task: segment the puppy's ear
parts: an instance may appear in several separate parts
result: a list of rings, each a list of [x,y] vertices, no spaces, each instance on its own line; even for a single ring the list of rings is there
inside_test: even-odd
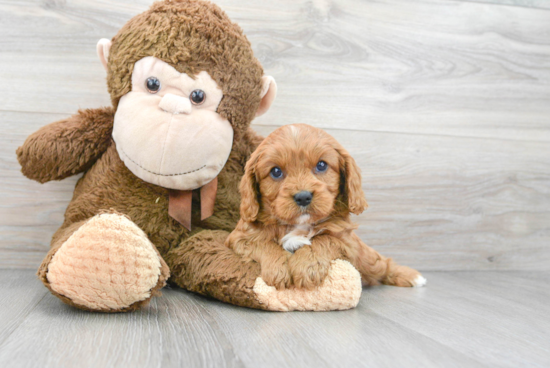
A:
[[[258,184],[256,180],[255,168],[259,153],[258,155],[258,148],[250,157],[246,164],[244,174],[240,184],[241,201],[240,210],[241,219],[247,222],[255,222],[258,216],[260,207],[258,200],[259,193],[258,190]]]
[[[361,175],[360,170],[352,156],[342,147],[338,147],[337,150],[341,157],[340,164],[341,174],[344,180],[343,186],[344,197],[347,201],[349,211],[357,215],[363,212],[368,206],[361,184]]]

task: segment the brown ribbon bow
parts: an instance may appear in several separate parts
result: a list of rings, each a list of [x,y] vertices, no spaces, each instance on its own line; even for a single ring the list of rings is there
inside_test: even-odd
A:
[[[192,203],[192,190],[175,190],[171,189],[169,192],[169,207],[168,209],[169,215],[190,231],[191,231]],[[216,176],[212,181],[200,188],[201,217],[201,221],[209,217],[213,214],[215,201],[217,190],[217,185],[218,181]]]

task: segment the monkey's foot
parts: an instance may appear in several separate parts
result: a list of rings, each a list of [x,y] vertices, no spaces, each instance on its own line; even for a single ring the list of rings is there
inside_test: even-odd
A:
[[[359,273],[349,262],[342,260],[336,260],[331,262],[331,266],[329,272],[322,285],[315,289],[311,290],[292,289],[278,290],[274,287],[268,285],[260,278],[257,279],[253,289],[259,302],[268,310],[277,311],[291,311],[295,310],[304,311],[317,311],[344,310],[356,307],[359,301],[361,295],[362,289],[361,277]]]
[[[61,246],[53,257],[49,265],[46,277],[51,290],[64,301],[79,308],[97,311],[113,312],[133,310],[148,302],[164,286],[169,274],[168,268],[154,246],[141,229],[126,217],[116,214],[101,214],[92,218],[72,234]]]

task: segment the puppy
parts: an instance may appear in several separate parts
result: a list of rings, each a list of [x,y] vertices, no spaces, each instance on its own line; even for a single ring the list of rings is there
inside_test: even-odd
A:
[[[261,143],[247,162],[240,186],[241,197],[240,220],[235,229],[226,240],[226,245],[242,256],[249,258],[261,264],[261,276],[266,283],[281,289],[293,286],[310,289],[320,285],[326,276],[332,260],[341,259],[349,261],[361,273],[363,284],[372,285],[380,283],[398,286],[423,286],[426,281],[416,270],[398,265],[366,245],[353,231],[357,226],[350,221],[350,213],[361,214],[367,206],[361,184],[360,170],[352,157],[334,138],[322,130],[305,124],[283,126],[276,130]]]

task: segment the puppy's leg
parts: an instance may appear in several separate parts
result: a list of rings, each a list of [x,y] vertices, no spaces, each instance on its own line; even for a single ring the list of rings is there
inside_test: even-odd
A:
[[[331,261],[341,257],[341,248],[334,242],[334,238],[328,235],[319,235],[311,239],[311,245],[305,245],[294,253],[289,259],[288,263],[292,277],[292,281],[295,286],[299,288],[311,289],[321,285],[328,274]]]
[[[225,242],[226,247],[245,260],[249,259],[259,264],[261,269],[260,274],[261,278],[270,286],[274,286],[278,289],[284,289],[290,286],[291,280],[287,261],[290,254],[280,245],[268,237],[259,236],[253,232],[247,231],[247,225],[241,220],[234,231],[231,233]]]
[[[361,293],[360,275],[349,262],[340,261],[332,262],[326,283],[317,289],[309,291],[292,288],[280,290],[266,284],[260,276],[261,272],[260,265],[249,257],[242,257],[224,244],[229,233],[222,231],[204,230],[186,239],[181,246],[170,251],[166,258],[172,273],[172,282],[185,289],[215,298],[225,302],[245,307],[277,311],[306,310],[343,310],[353,308],[358,304]]]
[[[289,270],[288,261],[290,254],[280,245],[272,241],[264,245],[257,245],[255,254],[251,255],[253,259],[260,263],[261,269],[261,278],[268,284],[266,285],[274,286],[278,289],[284,289],[289,287],[291,283],[291,278]]]
[[[354,242],[354,246],[351,252],[347,254],[350,261],[357,269],[360,273],[364,284],[369,285],[375,285],[379,283],[396,286],[405,287],[420,287],[426,285],[426,279],[417,271],[406,266],[399,265],[390,258],[385,257],[374,250],[361,241],[357,235],[353,234]]]

